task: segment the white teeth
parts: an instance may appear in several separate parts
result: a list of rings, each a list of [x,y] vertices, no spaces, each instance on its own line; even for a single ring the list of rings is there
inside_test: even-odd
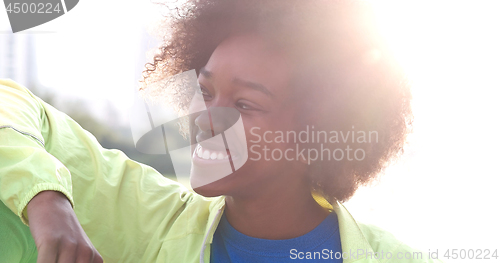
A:
[[[203,159],[207,159],[208,160],[210,156],[210,152],[207,150],[206,149],[203,153],[202,157]]]
[[[195,151],[196,154],[199,158],[207,160],[225,160],[229,159],[229,156],[228,156],[226,151],[212,151],[204,149],[199,144]]]
[[[202,152],[201,147],[199,147],[196,152],[198,157],[202,158]]]

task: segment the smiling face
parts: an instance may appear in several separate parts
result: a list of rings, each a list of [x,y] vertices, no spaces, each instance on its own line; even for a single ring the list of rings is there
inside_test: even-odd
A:
[[[283,143],[266,143],[255,134],[263,135],[267,131],[273,132],[266,136],[267,141],[273,140],[274,131],[290,131],[299,129],[296,118],[297,114],[300,110],[300,101],[294,101],[293,91],[290,87],[290,82],[293,72],[292,63],[284,52],[276,49],[258,35],[252,34],[229,37],[220,44],[213,53],[208,62],[200,71],[198,79],[206,106],[210,112],[220,107],[232,108],[240,112],[244,128],[247,148],[254,152],[248,154],[248,159],[244,165],[229,175],[212,183],[193,189],[199,193],[206,196],[231,195],[253,195],[293,185],[304,183],[306,166],[301,161],[288,161],[284,158],[277,160],[265,160],[262,154],[260,158],[255,152],[263,153],[263,148],[284,150],[296,146]],[[224,148],[202,141],[228,128],[220,123],[206,112],[195,117],[193,135],[198,143],[193,158],[193,164],[196,168],[196,174],[191,176],[204,177],[203,171],[218,165],[227,158],[233,159],[235,164],[242,155],[232,151],[228,157]]]

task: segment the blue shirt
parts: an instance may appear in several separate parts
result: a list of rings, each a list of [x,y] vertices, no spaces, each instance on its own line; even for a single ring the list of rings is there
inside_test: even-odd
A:
[[[231,226],[224,215],[223,215],[214,235],[210,262],[224,263],[227,262],[237,263],[248,262],[271,262],[275,263],[286,262],[342,262],[341,255],[342,251],[337,216],[333,211],[323,222],[310,232],[302,236],[296,238],[281,240],[272,240],[256,238],[245,235],[239,232]]]

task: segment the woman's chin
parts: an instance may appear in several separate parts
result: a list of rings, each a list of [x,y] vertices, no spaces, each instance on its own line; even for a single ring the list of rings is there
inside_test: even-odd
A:
[[[200,195],[206,197],[216,197],[224,195],[222,191],[215,189],[206,189],[209,187],[201,187],[193,189],[194,191],[195,192]]]
[[[225,180],[225,178],[224,178],[217,181],[194,188],[193,187],[193,191],[205,197],[216,197],[221,196],[227,194],[227,193],[229,189],[224,189],[223,185]]]
[[[190,175],[190,183],[193,189],[202,188],[207,187],[215,182],[220,180],[233,173],[229,160],[210,160],[199,158],[198,156],[194,156],[192,162],[191,170]]]

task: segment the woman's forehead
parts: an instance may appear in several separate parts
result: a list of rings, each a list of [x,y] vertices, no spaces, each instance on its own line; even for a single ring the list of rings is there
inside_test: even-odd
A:
[[[272,89],[287,85],[291,76],[292,65],[289,58],[286,53],[273,47],[271,43],[257,34],[245,34],[230,37],[221,42],[212,54],[208,62],[204,68],[205,71],[210,73],[211,77],[220,81],[224,80],[229,81],[236,79],[240,79],[259,83]]]

